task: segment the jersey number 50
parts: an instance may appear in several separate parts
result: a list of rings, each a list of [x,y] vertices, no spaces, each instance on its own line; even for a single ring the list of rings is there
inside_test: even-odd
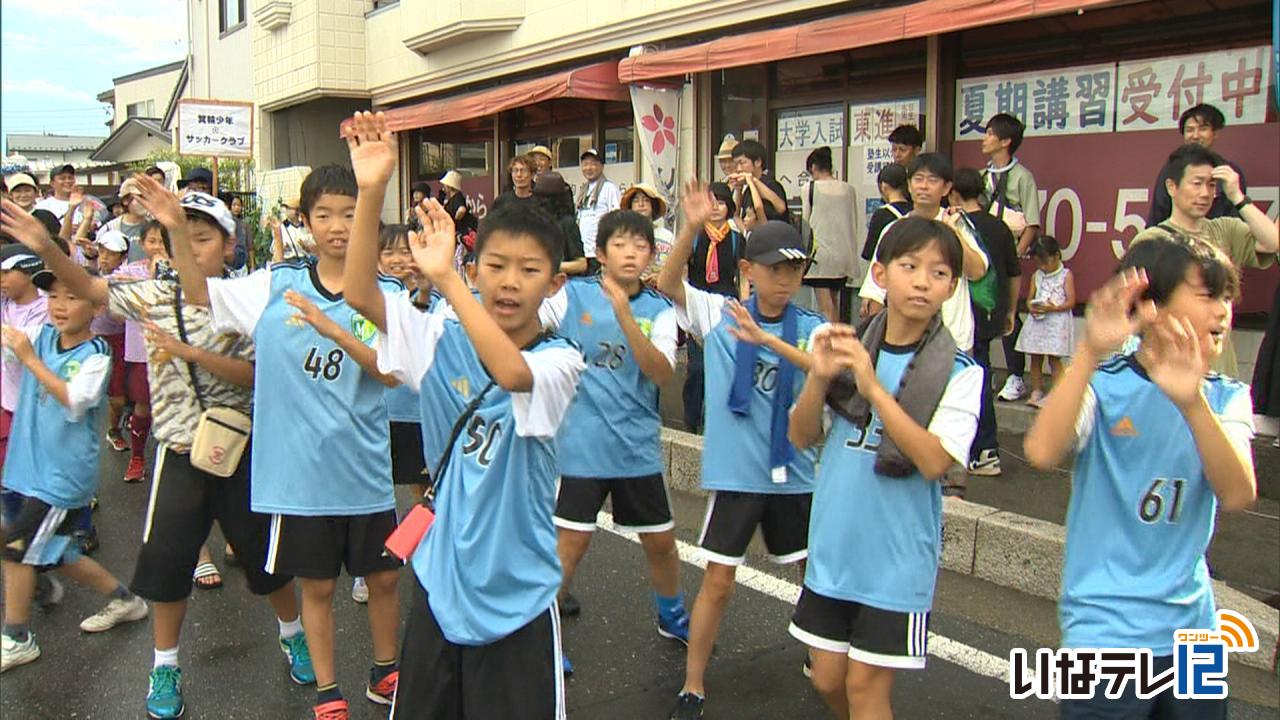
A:
[[[304,361],[303,367],[304,371],[310,374],[313,379],[324,379],[330,381],[336,381],[340,376],[345,353],[341,348],[333,348],[325,357],[317,347],[311,347]]]
[[[502,433],[502,427],[500,422],[486,423],[485,419],[479,416],[474,416],[469,423],[466,431],[467,440],[462,449],[464,456],[478,453],[477,462],[483,467],[488,467],[492,460],[492,450]]]

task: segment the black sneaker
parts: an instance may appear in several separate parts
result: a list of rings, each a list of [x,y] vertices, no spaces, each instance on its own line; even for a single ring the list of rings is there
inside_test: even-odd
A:
[[[78,530],[73,533],[74,540],[76,541],[81,553],[86,556],[90,555],[98,549],[99,545],[98,535],[95,526],[91,526],[87,531],[83,530]]]
[[[704,698],[692,693],[681,693],[678,697],[675,705],[669,717],[669,720],[697,720],[703,717],[703,710]]]
[[[577,617],[581,612],[581,605],[577,599],[569,593],[566,593],[558,599],[559,613],[561,617]]]

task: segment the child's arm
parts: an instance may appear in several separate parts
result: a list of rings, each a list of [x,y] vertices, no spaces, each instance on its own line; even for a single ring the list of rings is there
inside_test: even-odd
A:
[[[610,301],[622,331],[642,373],[658,386],[664,385],[674,374],[674,369],[671,359],[659,349],[643,332],[632,314],[629,298],[624,290],[608,276],[603,276],[601,283],[602,289]],[[673,342],[671,350],[675,351]]]
[[[377,284],[379,252],[378,225],[387,185],[396,165],[398,154],[396,136],[387,129],[384,115],[380,113],[356,112],[350,127],[345,134],[358,187],[355,215],[344,270],[344,300],[384,333],[387,328],[385,298]]]
[[[1031,428],[1024,438],[1024,450],[1030,463],[1041,470],[1056,467],[1078,438],[1077,425],[1089,391],[1088,387],[1095,365],[1117,349],[1141,326],[1156,319],[1156,309],[1152,301],[1138,301],[1148,282],[1145,272],[1130,270],[1115,277],[1092,295],[1086,314],[1085,338],[1078,344],[1073,359],[1046,399]]]
[[[424,231],[410,237],[412,251],[419,268],[450,305],[471,341],[481,361],[499,386],[511,393],[527,393],[533,389],[534,376],[520,349],[488,313],[473,295],[460,275],[454,270],[455,232],[452,219],[437,200],[431,199],[428,203],[428,213],[418,210]]]
[[[44,225],[10,200],[4,199],[0,203],[0,230],[12,236],[42,258],[48,268],[60,279],[68,285],[74,294],[98,304],[107,302],[108,284],[104,278],[91,276],[85,269],[60,250],[50,237]]]
[[[2,332],[3,346],[11,350],[15,356],[54,399],[67,409],[68,420],[78,421],[88,409],[96,405],[106,387],[106,381],[109,375],[111,359],[109,355],[94,355],[84,361],[71,381],[64,380],[49,368],[36,353],[31,343],[32,338],[42,330],[40,326],[21,329],[3,325]]]
[[[283,236],[283,230],[279,219],[272,214],[267,220],[272,234],[271,257],[271,263],[277,263],[283,261],[284,257]]]
[[[1151,379],[1176,405],[1190,427],[1207,478],[1224,510],[1244,510],[1256,500],[1256,476],[1247,441],[1240,444],[1234,443],[1218,416],[1211,407],[1203,391],[1203,379],[1209,367],[1201,351],[1200,343],[1189,320],[1166,318],[1162,324],[1152,326],[1144,333],[1143,348],[1154,361],[1148,371]],[[1252,413],[1250,408],[1243,421],[1248,424]]]
[[[823,417],[826,396],[831,382],[840,372],[849,367],[847,356],[834,351],[833,338],[854,338],[854,329],[846,325],[831,325],[815,332],[811,349],[810,368],[801,392],[794,404],[789,417],[788,438],[797,449],[805,449],[813,446],[823,438]]]
[[[893,394],[881,385],[867,350],[857,338],[842,338],[836,342],[837,349],[847,355],[858,389],[879,417],[885,432],[926,479],[934,480],[943,477],[948,469],[957,461],[939,436],[917,423],[897,402]],[[978,405],[974,401],[972,411],[975,431]],[[975,391],[980,391],[980,379],[973,384]],[[982,370],[975,366],[979,379]],[[972,429],[968,434],[971,443],[973,433]],[[963,452],[969,450],[966,442]]]
[[[368,374],[386,387],[396,387],[401,383],[390,375],[380,372],[378,368],[376,351],[359,340],[322,311],[308,299],[295,291],[289,290],[284,295],[286,302],[299,311],[295,316],[309,324],[321,335],[333,341]]]
[[[1070,270],[1065,270],[1066,275],[1064,281],[1065,298],[1062,304],[1053,306],[1050,310],[1054,312],[1070,312],[1074,309],[1076,298],[1074,282],[1074,277]]]
[[[146,331],[147,340],[157,348],[180,360],[201,366],[220,379],[247,388],[252,388],[254,384],[254,364],[247,360],[222,355],[185,343],[166,332],[153,322],[147,321],[144,326]]]
[[[726,306],[736,326],[729,328],[729,332],[739,341],[766,347],[804,372],[808,372],[811,365],[811,355],[788,343],[780,337],[766,332],[756,323],[749,310],[740,303],[730,302]]]
[[[707,186],[694,181],[685,184],[681,198],[681,204],[684,220],[677,233],[669,255],[658,276],[657,289],[669,298],[678,306],[684,307],[686,303],[684,288],[684,272],[694,248],[694,240],[708,218],[714,201]]]
[[[210,303],[207,278],[196,262],[187,234],[186,216],[178,198],[150,176],[139,174],[133,177],[139,190],[138,200],[149,213],[168,229],[173,253],[172,265],[179,278],[182,288],[184,302],[194,305],[208,307]]]

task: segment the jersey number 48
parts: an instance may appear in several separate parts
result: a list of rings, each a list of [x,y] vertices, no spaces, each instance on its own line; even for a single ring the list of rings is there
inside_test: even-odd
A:
[[[342,363],[345,357],[344,351],[339,348],[334,348],[324,355],[320,349],[314,346],[309,349],[303,364],[303,369],[315,380],[322,378],[328,381],[334,381],[338,379],[342,370]]]

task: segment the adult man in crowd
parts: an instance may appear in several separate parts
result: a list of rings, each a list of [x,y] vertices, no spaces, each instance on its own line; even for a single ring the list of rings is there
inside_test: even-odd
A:
[[[212,173],[209,169],[202,167],[195,167],[190,170],[185,178],[178,182],[180,190],[187,192],[200,192],[212,195],[214,179]]]
[[[904,124],[897,127],[891,132],[887,139],[890,144],[890,149],[893,161],[906,169],[922,150],[923,144],[923,136],[917,126]]]
[[[141,203],[137,202],[138,192],[135,179],[129,178],[124,181],[120,187],[119,194],[119,200],[124,209],[123,214],[108,221],[99,232],[114,230],[121,232],[129,239],[129,244],[127,262],[134,262],[147,258],[146,254],[141,242],[142,232],[148,221],[147,217]]]
[[[50,211],[62,222],[71,208],[70,198],[72,191],[76,184],[76,172],[73,166],[68,163],[52,171],[50,178],[50,183],[52,195],[43,199],[36,203],[35,209],[42,209]]]
[[[1219,109],[1209,104],[1199,104],[1183,112],[1179,120],[1179,129],[1185,143],[1194,143],[1211,150],[1225,125],[1225,117]],[[1157,177],[1152,193],[1152,200],[1147,222],[1148,227],[1157,226],[1172,215],[1173,203],[1165,182],[1170,179],[1165,174],[1166,165]],[[1205,218],[1212,219],[1220,217],[1241,217],[1226,194],[1224,185],[1219,181],[1216,195]],[[1239,188],[1242,194],[1247,191],[1244,175],[1239,165],[1228,160],[1224,163],[1231,167],[1239,178]]]
[[[552,169],[553,158],[550,149],[542,145],[537,145],[529,151],[528,155],[533,158],[535,165],[535,175],[539,175]]]
[[[604,177],[602,159],[596,149],[590,148],[580,155],[580,168],[586,181],[577,200],[577,217],[582,239],[584,253],[588,260],[591,273],[596,267],[596,239],[599,220],[607,213],[620,207],[621,193],[619,186]]]
[[[748,139],[737,143],[731,151],[737,172],[729,176],[728,183],[735,191],[737,209],[742,229],[746,231],[769,220],[789,221],[789,212],[786,201],[786,191],[778,181],[766,174],[765,160],[767,151],[760,142]]]

